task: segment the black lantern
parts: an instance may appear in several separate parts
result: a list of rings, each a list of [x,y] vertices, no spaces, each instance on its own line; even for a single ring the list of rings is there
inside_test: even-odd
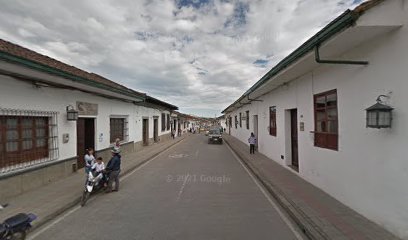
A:
[[[366,109],[367,114],[366,117],[366,126],[369,128],[391,128],[392,114],[392,110],[395,109],[391,107],[386,105],[381,101],[381,97],[389,97],[384,95],[380,95],[377,99],[377,103],[370,107]]]
[[[67,111],[67,120],[70,121],[76,121],[78,118],[78,111],[77,111],[72,107],[74,106],[69,105],[69,107],[68,105],[66,109]]]

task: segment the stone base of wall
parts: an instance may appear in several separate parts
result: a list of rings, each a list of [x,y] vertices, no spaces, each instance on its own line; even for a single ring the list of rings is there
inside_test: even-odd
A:
[[[97,151],[96,152],[95,157],[102,157],[105,164],[105,166],[110,159],[111,159],[112,155],[111,151],[112,149],[113,148],[109,148]],[[120,146],[121,154],[121,155],[125,155],[131,153],[135,151],[135,146],[134,142],[131,142],[123,144]]]
[[[69,176],[74,172],[77,164],[77,159],[75,158],[59,161],[34,167],[25,171],[15,173],[0,179],[0,203],[8,202],[8,200],[18,195],[31,190],[51,183]],[[95,157],[102,157],[106,164],[112,156],[110,147],[96,152]],[[135,151],[133,142],[122,144],[121,147],[121,154],[125,155]],[[77,169],[77,171],[85,171],[82,169]]]
[[[46,185],[50,183],[69,176],[73,173],[73,165],[77,162],[76,158],[69,159],[46,165],[42,166],[44,167],[39,166],[21,173],[17,173],[0,179],[0,202],[3,203],[8,202],[9,199],[23,193],[42,186]]]
[[[143,141],[139,141],[134,143],[134,151],[140,151],[145,145],[144,146]],[[167,141],[171,139],[171,135],[170,133],[168,134],[162,135],[158,137],[159,139],[158,143],[159,142],[163,142]],[[148,141],[148,145],[151,145],[155,143],[154,140],[154,138],[150,138]]]
[[[30,169],[6,176],[0,176],[0,203],[8,202],[12,198],[23,193],[69,176],[73,173],[77,164],[77,158],[71,158],[69,159],[63,160],[47,164],[36,166]],[[139,151],[144,148],[142,141],[138,142],[131,142],[121,145],[121,154],[124,155],[131,153],[135,151]],[[106,164],[112,156],[110,147],[102,150],[96,151],[95,157],[102,157]],[[171,140],[171,133],[159,136],[159,142],[163,142]],[[154,140],[152,137],[149,141],[149,145],[154,144]],[[83,169],[77,169],[77,171],[83,171]]]

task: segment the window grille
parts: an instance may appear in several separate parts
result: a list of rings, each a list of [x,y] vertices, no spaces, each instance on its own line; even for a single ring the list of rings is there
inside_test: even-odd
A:
[[[58,117],[58,112],[28,110],[6,109],[0,108],[0,174],[26,168],[55,160],[59,158],[58,137],[58,129],[57,125]]]
[[[111,117],[110,120],[110,142],[113,143],[115,142],[118,137],[120,140],[121,141],[128,141],[129,134],[128,127],[128,120],[127,118]]]

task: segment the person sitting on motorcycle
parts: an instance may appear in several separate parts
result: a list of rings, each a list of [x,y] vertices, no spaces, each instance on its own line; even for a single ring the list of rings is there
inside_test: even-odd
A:
[[[98,157],[96,160],[96,163],[93,164],[92,169],[92,170],[96,172],[96,174],[94,175],[99,176],[101,173],[101,179],[104,184],[106,184],[106,178],[104,173],[105,169],[105,166],[102,157]]]

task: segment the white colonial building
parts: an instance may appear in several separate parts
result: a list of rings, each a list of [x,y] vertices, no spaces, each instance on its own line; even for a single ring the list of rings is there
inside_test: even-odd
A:
[[[170,138],[171,123],[171,116],[178,107],[125,87],[96,74],[87,72],[6,41],[0,39],[0,190],[0,201],[5,201],[11,197],[69,175],[84,165],[83,157],[87,148],[95,148],[97,156],[104,156],[105,162],[109,156],[109,151],[114,141],[119,137],[123,153],[136,151],[142,146],[165,140]]]
[[[408,161],[406,148],[408,141],[408,2],[404,0],[375,0],[364,3],[352,11],[347,11],[329,24],[280,62],[237,100],[223,111],[228,119],[227,132],[246,143],[251,132],[256,133],[258,140],[258,151],[292,171],[363,215],[403,238],[408,239],[408,189],[405,185],[408,181]],[[372,113],[367,113],[367,109],[376,103],[377,97],[379,102]]]

